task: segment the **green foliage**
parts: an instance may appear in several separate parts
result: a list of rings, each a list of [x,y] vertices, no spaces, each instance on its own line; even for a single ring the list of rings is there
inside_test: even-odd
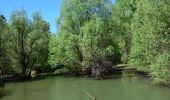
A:
[[[112,11],[111,15],[112,13],[110,20],[110,24],[112,28],[113,33],[114,31],[113,38],[117,40],[118,43],[121,50],[122,51],[120,51],[122,55],[121,60],[123,63],[127,63],[130,50],[131,44],[131,37],[132,39],[131,33],[132,35],[131,30],[131,28],[130,28],[132,21],[134,13],[136,9],[136,0],[116,0],[114,5],[112,7]]]
[[[30,59],[28,63],[31,65],[32,63],[35,64],[29,67],[41,67],[48,66],[47,60],[48,62],[49,47],[48,47],[51,35],[50,36],[49,27],[49,23],[43,20],[41,16],[38,12],[34,12],[36,13],[33,13],[32,17],[33,17],[31,25],[31,31],[28,35],[27,42],[28,57],[29,56],[31,57],[27,59]]]
[[[11,38],[9,32],[9,28],[6,21],[5,17],[2,15],[0,15],[0,67],[3,71],[4,72],[8,72],[6,71],[11,72],[12,72],[11,65],[12,62],[10,58],[11,58],[11,48],[10,48],[12,44],[11,45],[10,38]]]
[[[24,10],[19,10],[21,11],[13,11],[11,15],[10,22],[10,29],[12,33],[11,35],[13,36],[13,46],[14,44],[13,48],[14,56],[16,57],[12,57],[17,59],[14,59],[14,62],[16,62],[15,67],[20,66],[18,67],[22,69],[22,71],[20,72],[25,73],[27,65],[26,64],[26,51],[25,49],[26,45],[26,41],[28,34],[30,31],[29,21],[28,18],[27,18]]]
[[[156,56],[155,62],[152,63],[151,68],[151,74],[153,75],[153,79],[154,77],[157,81],[170,82],[170,51],[165,51],[160,54]]]
[[[12,64],[11,66],[13,67],[15,71],[25,73],[25,71],[28,69],[26,68],[41,67],[48,66],[47,62],[48,58],[48,54],[49,52],[48,47],[50,36],[49,28],[49,24],[40,17],[42,16],[38,13],[37,12],[33,14],[33,16],[32,20],[31,20],[27,18],[24,10],[18,10],[20,11],[16,11],[12,12],[10,20],[10,24],[9,29],[10,27],[10,31],[11,37],[12,35],[11,42],[12,44],[10,48],[12,48],[10,51],[12,52],[11,56]]]
[[[169,39],[170,37],[169,32],[170,22],[169,17],[170,19],[170,14],[168,13],[170,10],[170,4],[169,0],[163,0],[155,2],[154,0],[141,0],[143,1],[139,1],[137,5],[137,9],[134,16],[132,23],[132,34],[133,32],[132,41],[132,46],[130,54],[130,59],[129,63],[133,64],[133,65],[137,66],[138,69],[151,72],[153,76],[154,77],[158,78],[163,77],[165,77],[161,79],[169,78],[165,75],[166,71],[164,67],[169,66],[167,61],[169,56],[169,51],[170,51],[169,47],[170,43]],[[161,65],[164,63],[166,65]],[[160,69],[160,71],[157,70]]]
[[[111,11],[111,7],[110,0],[85,0],[87,1],[81,0],[70,0],[68,1],[64,1],[62,7],[60,16],[58,20],[58,33],[55,38],[51,41],[49,63],[50,61],[50,64],[55,66],[60,63],[64,64],[66,66],[76,72],[80,70],[81,70],[81,68],[88,65],[90,60],[95,59],[105,60],[108,57],[112,58],[108,60],[114,61],[112,60],[118,61],[119,60],[114,58],[119,55],[119,50],[118,46],[114,40],[112,40],[111,30],[109,24],[109,20]]]
[[[112,39],[112,34],[109,32],[108,27],[108,22],[105,21],[100,18],[95,18],[90,21],[90,22],[86,24],[81,28],[82,32],[81,46],[83,55],[83,60],[86,66],[87,65],[88,65],[90,60],[94,59],[98,59],[103,60],[107,59],[107,57],[110,57],[109,60],[116,63],[117,62],[115,58],[119,58],[118,53],[119,55],[119,50],[117,45]]]
[[[71,36],[73,35],[67,34],[60,34],[56,37],[53,37],[50,43],[50,52],[49,63],[53,66],[57,66],[59,64],[64,64],[68,69],[73,71],[77,71],[79,69],[75,69],[78,67],[76,66],[74,65],[78,63],[77,61],[76,63],[76,57],[77,59],[76,55],[77,55],[73,48],[73,47],[75,44],[76,42],[77,44],[75,37]]]

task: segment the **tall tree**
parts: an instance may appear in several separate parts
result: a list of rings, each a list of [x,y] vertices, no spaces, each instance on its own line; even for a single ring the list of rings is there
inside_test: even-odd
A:
[[[25,52],[26,46],[26,38],[28,34],[30,31],[30,26],[29,21],[25,14],[25,11],[23,10],[19,10],[21,11],[16,11],[12,12],[11,19],[11,27],[13,31],[14,38],[16,38],[16,44],[15,48],[17,55],[18,53],[19,65],[22,69],[22,73],[24,74],[27,68],[26,59],[26,50]]]
[[[48,22],[45,21],[38,12],[34,12],[36,13],[33,13],[32,17],[31,26],[31,31],[28,35],[27,40],[27,54],[28,58],[27,60],[29,64],[28,68],[29,67],[31,68],[34,67],[41,67],[48,66],[47,62],[48,58],[49,51],[48,46],[49,46],[50,34],[49,27],[50,27]]]
[[[121,47],[121,52],[122,56],[121,59],[123,63],[127,63],[128,61],[129,52],[130,52],[132,33],[131,34],[131,29],[130,25],[131,27],[133,17],[136,10],[136,0],[116,0],[112,7],[112,14],[110,20],[110,24],[112,28],[113,34],[114,32],[113,37],[113,39],[116,39],[119,44],[120,49]]]
[[[81,0],[67,0],[63,3],[60,16],[58,22],[58,33],[56,37],[56,42],[54,39],[52,43],[54,47],[51,48],[51,54],[52,54],[49,60],[52,65],[59,63],[63,63],[64,64],[75,71],[81,70],[81,67],[87,66],[86,67],[92,66],[89,64],[93,58],[98,62],[95,63],[101,66],[100,62],[103,62],[106,57],[110,54],[112,60],[114,54],[116,55],[118,52],[116,44],[115,45],[114,40],[110,39],[111,30],[108,24],[110,16],[111,10],[111,4],[110,0],[85,0],[87,1]],[[59,54],[57,55],[54,54]]]
[[[12,71],[11,66],[11,59],[10,46],[11,42],[10,44],[10,39],[9,28],[5,18],[3,15],[0,15],[0,67],[4,73],[7,73],[7,71],[10,72]]]
[[[169,68],[170,62],[170,40],[169,42],[170,34],[170,19],[169,21],[170,15],[169,13],[170,9],[170,1],[168,0],[157,0],[159,1],[151,0],[141,0],[143,1],[138,1],[137,5],[137,9],[134,16],[132,24],[132,34],[133,32],[132,39],[132,46],[130,54],[130,63],[136,65],[138,69],[151,72],[151,73],[154,78],[166,81],[170,81],[170,72]]]
[[[33,18],[34,19],[30,20],[27,18],[24,10],[20,10],[18,11],[14,11],[11,16],[11,23],[10,21],[11,26],[12,27],[10,27],[13,33],[14,49],[16,54],[16,58],[17,58],[19,63],[18,63],[22,70],[22,73],[25,74],[28,67],[29,68],[38,67],[47,66],[48,50],[48,46],[50,35],[49,28],[49,24],[41,18],[41,17],[39,13],[35,13],[33,14]]]

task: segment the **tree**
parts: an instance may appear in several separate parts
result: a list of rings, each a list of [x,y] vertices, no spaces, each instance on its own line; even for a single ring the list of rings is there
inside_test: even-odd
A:
[[[11,16],[11,27],[10,27],[13,33],[13,41],[14,46],[13,47],[15,51],[16,55],[15,54],[16,61],[20,62],[18,64],[22,70],[22,74],[26,74],[26,70],[29,68],[47,66],[48,64],[47,65],[48,51],[48,46],[50,35],[49,28],[49,24],[41,18],[40,14],[39,13],[35,13],[33,14],[33,18],[34,19],[30,20],[27,18],[24,10],[20,10],[18,11],[14,11]]]
[[[56,37],[52,42],[51,48],[50,50],[52,55],[50,57],[49,62],[53,65],[57,64],[58,63],[62,63],[77,72],[78,71],[82,69],[82,67],[90,67],[91,65],[89,64],[93,58],[91,58],[95,55],[94,59],[98,62],[95,63],[98,64],[100,59],[102,63],[109,55],[112,61],[113,57],[114,54],[114,56],[118,54],[118,48],[114,41],[115,40],[110,39],[111,35],[111,30],[108,24],[110,16],[111,11],[110,10],[111,4],[110,0],[85,0],[87,1],[81,0],[70,0],[63,3],[60,16],[58,20],[58,32]],[[91,52],[94,51],[94,53]]]
[[[32,18],[33,16],[31,23],[31,31],[28,35],[27,40],[27,54],[28,58],[27,61],[29,64],[28,68],[37,67],[44,67],[46,66],[47,68],[48,64],[47,62],[48,60],[49,49],[48,45],[49,47],[50,35],[51,37],[49,30],[49,23],[44,20],[43,19],[39,13],[38,12],[34,12],[36,13],[33,13]]]
[[[169,40],[170,36],[169,34],[170,30],[170,19],[169,21],[170,15],[169,13],[170,9],[170,1],[168,0],[162,0],[158,1],[152,0],[141,0],[143,1],[138,1],[137,5],[137,9],[134,16],[132,23],[132,34],[133,32],[132,39],[132,46],[130,54],[130,62],[128,63],[135,65],[138,69],[150,72],[153,77],[159,80],[169,81],[170,79],[169,75],[170,77],[169,71],[170,73],[169,67],[170,61],[169,63],[170,48],[169,50],[170,42]]]
[[[12,64],[11,58],[10,45],[11,47],[10,39],[9,28],[5,18],[3,15],[0,15],[0,67],[4,73],[7,73],[12,71],[11,64],[12,66],[11,62]]]
[[[83,35],[81,41],[81,45],[83,56],[83,63],[86,67],[90,67],[91,68],[92,76],[96,78],[103,77],[110,71],[111,71],[112,65],[118,63],[120,60],[120,55],[118,46],[114,40],[112,40],[112,35],[109,29],[108,22],[109,21],[104,21],[102,18],[95,16],[93,20],[92,18],[91,21],[87,23],[87,24],[82,27],[82,33]]]
[[[21,11],[16,11],[12,12],[11,19],[11,29],[12,27],[14,38],[16,39],[15,43],[17,43],[13,45],[15,45],[15,49],[19,60],[19,65],[22,69],[22,72],[24,75],[27,68],[26,55],[26,38],[28,34],[30,31],[29,21],[25,14],[25,11],[23,10],[19,10]]]
[[[133,16],[136,10],[136,0],[116,0],[112,7],[112,11],[110,21],[110,25],[112,28],[113,35],[113,39],[114,39],[118,42],[120,49],[121,47],[121,52],[122,56],[121,59],[123,63],[127,63],[128,61],[129,52],[130,52],[132,33],[131,32],[131,27],[130,27],[132,23]]]

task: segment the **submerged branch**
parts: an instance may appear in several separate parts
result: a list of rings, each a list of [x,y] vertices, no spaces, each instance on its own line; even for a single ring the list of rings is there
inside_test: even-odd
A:
[[[86,91],[83,92],[93,100],[96,100],[96,96],[95,98],[90,92]]]

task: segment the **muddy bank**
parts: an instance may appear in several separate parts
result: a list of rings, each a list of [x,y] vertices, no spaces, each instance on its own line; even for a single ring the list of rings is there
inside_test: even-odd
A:
[[[125,76],[132,76],[139,75],[147,77],[149,77],[148,73],[139,71],[135,68],[128,67],[124,65],[122,66],[114,66],[107,71],[107,73],[102,73],[102,75],[103,76],[98,75],[100,76],[95,76],[95,74],[93,73],[97,72],[97,74],[101,74],[101,73],[99,73],[101,69],[91,69],[87,68],[82,70],[83,71],[78,72],[78,75],[77,73],[67,72],[55,73],[55,71],[51,71],[50,73],[50,71],[46,72],[45,71],[41,72],[41,73],[36,70],[31,70],[28,75],[18,74],[2,75],[1,76],[1,82],[15,82],[19,81],[17,82],[24,81],[30,81],[35,79],[39,79],[51,76],[85,76],[90,77],[94,79],[106,79],[114,77],[114,75]]]

